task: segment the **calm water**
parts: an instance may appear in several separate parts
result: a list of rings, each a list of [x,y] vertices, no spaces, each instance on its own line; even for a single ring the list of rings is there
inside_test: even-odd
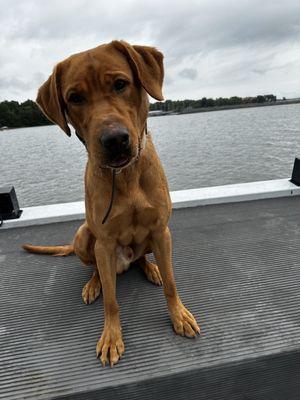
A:
[[[154,117],[148,120],[148,125],[169,180],[170,189],[174,190],[290,177],[295,155],[300,157],[300,104],[246,109],[173,116]],[[1,166],[0,185],[14,184],[21,207],[74,201],[83,199],[83,176],[86,159],[86,152],[76,137],[69,138],[55,126],[11,130],[0,132]]]

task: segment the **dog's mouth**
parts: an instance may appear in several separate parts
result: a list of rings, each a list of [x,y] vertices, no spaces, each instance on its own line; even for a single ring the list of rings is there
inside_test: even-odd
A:
[[[129,156],[122,155],[115,158],[115,159],[107,164],[109,168],[116,168],[118,169],[123,168],[129,164],[131,160],[131,157]]]

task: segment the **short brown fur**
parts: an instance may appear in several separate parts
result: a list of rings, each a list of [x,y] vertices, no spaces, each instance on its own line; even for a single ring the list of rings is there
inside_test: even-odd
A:
[[[163,65],[163,55],[155,48],[144,46],[132,46],[122,41],[114,41],[72,56],[57,65],[52,74],[39,90],[37,102],[47,117],[59,126],[70,136],[70,131],[67,122],[71,123],[86,144],[88,159],[85,176],[85,194],[86,220],[77,232],[72,245],[52,247],[24,245],[25,249],[32,252],[59,255],[67,255],[73,252],[87,265],[94,265],[94,272],[92,278],[83,288],[82,296],[85,303],[92,303],[103,290],[105,321],[104,328],[95,350],[104,365],[108,362],[112,365],[118,362],[124,351],[118,304],[116,298],[116,275],[127,269],[131,262],[137,262],[144,271],[149,280],[158,285],[162,283],[174,329],[177,334],[193,338],[200,330],[193,316],[184,306],[179,297],[174,279],[171,259],[172,245],[168,223],[171,212],[171,204],[166,177],[156,152],[150,135],[146,135],[145,127],[148,110],[148,94],[157,99],[162,101]],[[116,192],[113,206],[106,224],[101,224],[111,197],[112,173],[111,168],[107,168],[105,155],[99,143],[99,136],[102,128],[115,123],[121,124],[129,131],[132,155],[130,162],[116,174]],[[121,93],[112,90],[113,82],[117,79],[125,79],[128,83]],[[74,104],[69,99],[70,93],[75,91],[84,97],[85,101],[81,104]],[[145,255],[153,251],[158,266],[147,261]]]

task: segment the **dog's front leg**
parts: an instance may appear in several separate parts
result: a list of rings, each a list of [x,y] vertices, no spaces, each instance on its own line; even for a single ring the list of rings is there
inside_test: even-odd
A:
[[[95,246],[95,253],[97,265],[101,280],[103,294],[104,314],[105,319],[103,332],[101,337],[97,344],[96,349],[97,357],[99,356],[104,367],[107,361],[109,361],[111,366],[117,363],[124,351],[124,344],[122,339],[122,335],[119,314],[119,307],[116,298],[116,253],[114,244],[105,243],[105,245],[97,239]]]
[[[153,235],[152,248],[162,277],[164,292],[166,298],[168,307],[175,332],[183,336],[194,337],[201,331],[194,317],[183,305],[178,294],[174,277],[171,258],[172,256],[172,243],[171,236],[168,226],[164,230],[155,232]]]

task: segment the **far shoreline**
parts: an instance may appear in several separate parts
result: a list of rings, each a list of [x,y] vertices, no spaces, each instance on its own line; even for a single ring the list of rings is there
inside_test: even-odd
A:
[[[168,116],[177,115],[188,114],[208,112],[229,110],[236,109],[254,108],[258,107],[277,106],[283,105],[298,104],[300,103],[300,99],[292,99],[290,100],[278,100],[275,102],[253,103],[242,104],[223,106],[208,107],[196,108],[188,110],[182,111],[162,111],[161,113],[151,114],[150,113],[149,117],[154,117],[163,116],[170,115]]]
[[[153,112],[149,111],[148,117],[170,116],[177,115],[189,114],[200,113],[229,110],[238,109],[254,108],[261,107],[276,106],[296,104],[300,104],[300,99],[288,99],[286,100],[278,100],[273,102],[255,103],[238,104],[234,105],[209,107],[196,108],[182,111],[163,111],[159,112],[157,111]],[[55,125],[49,122],[49,124],[37,125],[17,127],[0,127],[0,132],[3,132],[16,129],[20,129],[38,127]]]

